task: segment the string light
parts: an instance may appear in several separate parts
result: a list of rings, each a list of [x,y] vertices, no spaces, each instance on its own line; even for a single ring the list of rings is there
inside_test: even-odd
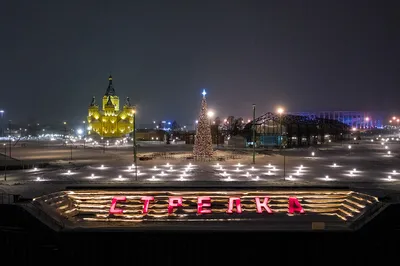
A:
[[[211,132],[210,127],[210,119],[208,116],[206,97],[205,98],[206,93],[203,89],[203,96],[201,104],[201,109],[196,129],[195,141],[193,149],[193,154],[195,158],[207,157],[211,157],[213,153],[212,142]]]

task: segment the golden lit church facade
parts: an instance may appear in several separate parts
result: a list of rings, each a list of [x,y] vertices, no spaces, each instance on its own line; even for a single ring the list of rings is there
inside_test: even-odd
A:
[[[101,111],[95,101],[95,97],[93,97],[88,109],[88,117],[87,117],[89,133],[96,133],[102,137],[113,138],[123,137],[133,131],[135,115],[135,107],[131,105],[129,97],[126,98],[123,108],[120,111],[120,105],[119,98],[116,94],[112,81],[113,81],[111,74],[108,79],[109,83],[106,91],[102,99],[102,107]]]

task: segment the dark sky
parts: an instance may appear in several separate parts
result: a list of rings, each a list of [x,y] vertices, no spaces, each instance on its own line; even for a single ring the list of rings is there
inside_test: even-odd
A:
[[[6,112],[8,119],[23,121],[34,119],[40,122],[60,123],[65,120],[84,120],[92,96],[102,97],[108,84],[108,73],[112,72],[117,93],[123,100],[127,95],[138,107],[138,117],[142,123],[163,119],[174,119],[184,124],[196,119],[199,112],[202,88],[208,88],[208,104],[221,118],[230,115],[251,117],[252,103],[257,104],[257,114],[276,109],[276,105],[282,105],[289,111],[330,110],[366,110],[399,111],[400,85],[399,65],[400,59],[400,1],[326,1],[242,0],[183,1],[165,0],[119,1],[59,0],[39,1],[2,0],[0,9],[1,57],[0,75],[2,79],[0,105]]]

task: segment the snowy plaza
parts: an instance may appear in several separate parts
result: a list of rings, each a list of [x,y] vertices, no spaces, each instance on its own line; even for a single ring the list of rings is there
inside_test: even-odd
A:
[[[137,167],[133,164],[132,153],[128,147],[106,151],[86,149],[73,150],[75,158],[71,163],[66,160],[48,160],[49,165],[43,168],[35,167],[23,170],[14,170],[6,172],[6,181],[2,179],[0,188],[3,192],[34,195],[55,191],[70,185],[93,184],[113,185],[120,184],[129,184],[133,185],[150,184],[168,186],[195,186],[201,184],[212,184],[218,186],[229,186],[237,184],[255,186],[345,186],[372,188],[385,188],[398,189],[400,182],[400,165],[398,155],[400,151],[400,142],[395,138],[382,139],[365,139],[358,142],[348,141],[341,143],[331,143],[303,149],[261,150],[256,150],[255,165],[252,161],[252,149],[247,149],[240,152],[235,152],[218,149],[215,153],[221,155],[238,154],[230,159],[220,160],[216,159],[205,162],[188,159],[184,156],[190,154],[188,145],[175,145],[169,149],[173,155],[165,157],[157,157],[144,161],[138,160]],[[166,145],[155,145],[152,147],[142,148],[142,153],[137,156],[144,156],[165,150]],[[68,154],[69,148],[53,148],[54,154]],[[43,157],[52,153],[41,152]],[[38,150],[32,149],[33,154],[39,153]],[[18,149],[14,153],[18,157]],[[24,150],[23,154],[30,154]]]

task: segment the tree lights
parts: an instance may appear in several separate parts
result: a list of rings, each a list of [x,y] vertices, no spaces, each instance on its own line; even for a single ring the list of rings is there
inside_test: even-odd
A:
[[[211,132],[207,109],[207,105],[205,96],[206,94],[205,90],[203,90],[203,96],[201,105],[201,109],[197,125],[193,154],[196,159],[211,157],[213,153]]]

